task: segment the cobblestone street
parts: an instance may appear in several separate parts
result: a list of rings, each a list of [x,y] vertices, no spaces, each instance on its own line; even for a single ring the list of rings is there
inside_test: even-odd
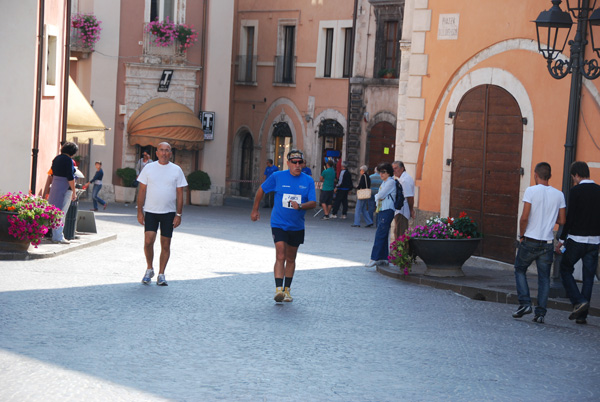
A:
[[[296,273],[292,287],[293,303],[277,304],[272,301],[274,249],[269,228],[269,209],[261,209],[261,221],[250,222],[250,201],[230,199],[223,208],[185,206],[182,226],[175,231],[170,261],[166,273],[169,287],[143,286],[140,282],[144,272],[143,229],[136,221],[136,208],[112,203],[105,213],[95,214],[99,232],[116,233],[118,239],[55,257],[28,261],[0,261],[0,401],[124,401],[165,400],[188,401],[544,401],[600,401],[600,331],[598,317],[590,317],[588,326],[573,324],[566,311],[549,310],[546,324],[534,324],[529,315],[517,321],[511,317],[514,305],[476,301],[451,292],[408,283],[384,276],[363,265],[369,258],[375,230],[350,228],[351,219],[325,222],[307,213],[307,239],[299,250]]]

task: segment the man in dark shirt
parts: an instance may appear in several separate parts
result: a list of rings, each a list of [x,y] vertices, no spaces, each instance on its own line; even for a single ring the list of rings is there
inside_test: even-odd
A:
[[[569,318],[579,324],[586,324],[589,305],[591,298],[595,274],[597,269],[600,240],[600,186],[590,179],[589,167],[585,162],[577,161],[571,165],[570,172],[574,184],[569,193],[569,197],[566,221],[560,236],[560,240],[556,247],[556,253],[563,253],[560,267],[560,271],[563,284],[574,308]],[[573,276],[574,264],[582,259],[582,274],[583,284],[580,292]]]

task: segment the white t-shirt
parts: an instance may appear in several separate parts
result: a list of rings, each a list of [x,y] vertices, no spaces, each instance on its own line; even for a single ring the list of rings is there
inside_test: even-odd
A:
[[[158,162],[154,162],[146,165],[142,170],[137,180],[141,183],[147,186],[144,210],[146,212],[161,214],[172,212],[176,212],[176,189],[188,185],[182,170],[179,166],[170,162],[164,166]]]
[[[525,236],[532,239],[548,241],[553,239],[553,231],[558,215],[560,208],[566,208],[565,198],[562,192],[550,186],[539,184],[527,188],[524,194],[523,201],[531,204],[531,209],[528,220]]]
[[[404,197],[405,197],[404,203],[402,209],[396,213],[401,213],[405,217],[410,220],[411,216],[410,209],[407,198],[410,197],[414,197],[414,181],[412,177],[405,171],[404,171],[398,179],[402,187]]]

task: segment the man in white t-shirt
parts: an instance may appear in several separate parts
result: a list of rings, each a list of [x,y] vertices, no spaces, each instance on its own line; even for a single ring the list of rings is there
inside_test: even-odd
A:
[[[551,174],[551,166],[544,161],[536,165],[534,172],[534,178],[536,185],[527,188],[523,197],[524,206],[520,220],[520,232],[518,250],[514,266],[517,292],[520,306],[513,314],[513,318],[519,318],[532,312],[531,301],[526,275],[527,270],[532,262],[536,262],[538,277],[538,287],[537,304],[533,321],[539,323],[544,323],[550,284],[550,273],[553,260],[553,229],[556,224],[563,225],[566,221],[566,205],[563,193],[548,184]]]
[[[138,177],[139,191],[137,203],[138,211],[137,216],[139,223],[145,226],[144,252],[147,264],[146,272],[142,280],[142,284],[149,284],[154,274],[153,266],[154,246],[159,226],[161,231],[160,242],[161,246],[160,263],[157,285],[162,286],[167,286],[164,273],[170,256],[170,247],[173,230],[181,224],[183,204],[183,189],[188,185],[181,168],[170,161],[172,151],[169,143],[163,142],[158,145],[157,151],[158,161],[145,166]]]
[[[394,241],[408,229],[410,218],[415,218],[414,203],[414,186],[415,186],[413,178],[408,174],[402,161],[394,161],[392,165],[394,172],[394,179],[400,181],[405,199],[402,209],[395,211],[395,216],[390,229],[390,244]]]

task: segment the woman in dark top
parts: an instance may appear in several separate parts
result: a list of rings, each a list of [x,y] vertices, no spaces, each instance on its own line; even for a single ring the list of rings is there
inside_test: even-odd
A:
[[[64,213],[60,227],[52,230],[52,238],[53,242],[65,244],[69,244],[69,241],[64,238],[63,233],[65,217],[71,201],[76,199],[74,174],[75,170],[72,158],[78,151],[78,147],[75,143],[67,142],[61,147],[61,154],[54,158],[52,165],[52,184],[50,188],[48,202],[65,212]]]
[[[360,227],[361,214],[363,216],[367,227],[371,227],[373,225],[373,221],[371,215],[369,214],[368,207],[369,199],[357,199],[356,208],[355,207],[354,223],[351,227]],[[371,187],[371,182],[370,178],[368,174],[368,167],[364,165],[360,167],[360,177],[357,189],[365,189]]]
[[[90,183],[94,184],[92,193],[93,207],[92,211],[98,211],[98,203],[102,204],[105,210],[108,204],[98,196],[100,189],[101,191],[102,185],[103,173],[102,166],[102,162],[98,161],[94,163],[97,170],[93,178],[86,184],[85,188],[88,187]]]

